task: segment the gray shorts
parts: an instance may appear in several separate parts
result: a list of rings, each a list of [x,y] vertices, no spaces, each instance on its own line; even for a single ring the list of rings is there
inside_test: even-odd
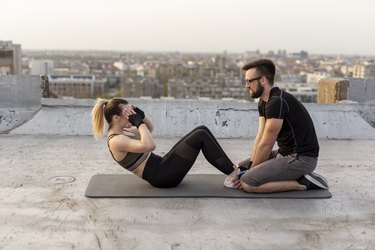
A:
[[[283,156],[275,151],[271,152],[270,159],[260,164],[256,167],[249,170],[241,177],[241,181],[245,182],[251,186],[256,187],[268,182],[279,181],[297,180],[299,178],[304,175],[312,172],[316,168],[318,159],[315,157],[306,156],[299,154],[294,154]]]

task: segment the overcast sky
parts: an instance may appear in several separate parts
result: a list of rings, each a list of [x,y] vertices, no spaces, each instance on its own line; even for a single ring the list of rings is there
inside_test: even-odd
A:
[[[375,55],[375,0],[210,0],[40,0],[0,0],[1,11],[0,18],[0,40],[10,40],[21,45],[23,49],[115,50],[130,51],[169,51],[192,52],[241,52],[259,49],[263,53],[272,50],[285,49],[289,52],[307,51],[313,54],[348,54]]]

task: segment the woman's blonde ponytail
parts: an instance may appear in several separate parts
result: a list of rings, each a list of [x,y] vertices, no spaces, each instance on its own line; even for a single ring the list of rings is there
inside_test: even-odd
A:
[[[107,102],[106,100],[98,98],[92,111],[92,118],[93,132],[95,139],[99,139],[98,138],[103,136],[104,132],[104,107]]]

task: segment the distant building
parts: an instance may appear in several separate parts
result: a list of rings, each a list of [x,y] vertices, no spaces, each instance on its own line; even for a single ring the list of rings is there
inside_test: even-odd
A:
[[[63,97],[86,98],[94,98],[100,96],[104,93],[104,89],[106,81],[106,79],[96,79],[95,76],[81,76],[75,75],[67,76],[51,75],[49,81],[49,91],[55,95],[59,97]]]
[[[281,89],[282,89],[292,94],[300,101],[304,103],[315,103],[317,99],[317,84],[308,84],[300,82],[301,83],[293,83],[295,82],[287,83],[280,82],[275,84],[277,86]]]
[[[314,84],[317,85],[317,84],[320,79],[326,78],[330,78],[333,76],[330,73],[322,71],[317,71],[313,73],[310,73],[306,74],[306,83],[310,84]]]
[[[121,93],[122,97],[137,97],[148,96],[154,98],[160,98],[162,95],[162,86],[160,85],[158,80],[153,78],[147,77],[142,77],[138,76],[133,78],[132,77],[128,78],[123,77],[122,79],[121,86]]]
[[[168,92],[168,97],[180,98],[184,99],[201,98],[220,99],[225,98],[244,99],[248,99],[248,92],[243,86],[242,82],[238,79],[217,79],[213,80],[193,79],[195,80],[187,79],[170,79],[167,84]]]
[[[21,53],[21,45],[11,43],[13,42],[11,41],[0,41],[0,75],[13,75],[22,74]]]
[[[359,78],[374,77],[375,75],[375,66],[373,61],[367,61],[367,62],[359,64],[354,65],[353,68],[353,78]]]
[[[302,60],[308,59],[309,55],[308,56],[308,52],[302,50],[299,52],[291,53],[290,55],[290,59],[291,58]]]
[[[31,63],[31,74],[34,75],[49,75],[53,74],[54,68],[54,62],[51,60],[32,60]]]
[[[282,74],[281,76],[280,74],[280,82],[293,83],[301,83],[305,81],[305,76],[299,75]]]
[[[243,54],[243,58],[246,60],[248,60],[259,57],[261,55],[259,50],[254,50],[256,51],[245,51]]]

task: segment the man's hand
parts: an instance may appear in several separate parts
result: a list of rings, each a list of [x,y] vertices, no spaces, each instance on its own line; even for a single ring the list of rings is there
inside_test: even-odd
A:
[[[237,176],[236,178],[233,178],[232,181],[234,188],[237,188],[242,189],[240,182],[240,180]]]

